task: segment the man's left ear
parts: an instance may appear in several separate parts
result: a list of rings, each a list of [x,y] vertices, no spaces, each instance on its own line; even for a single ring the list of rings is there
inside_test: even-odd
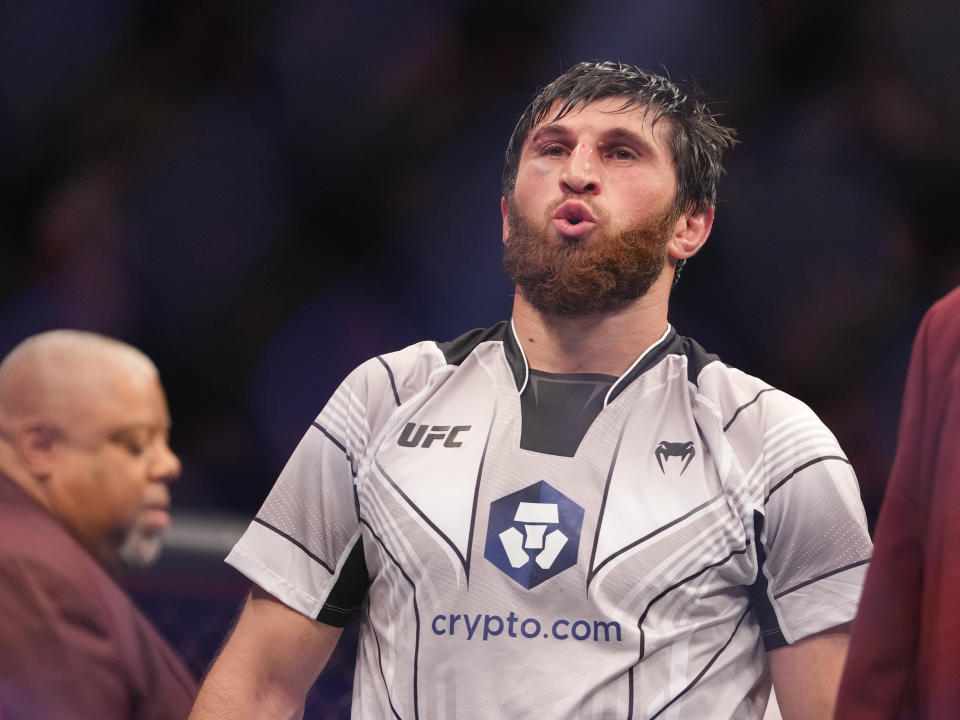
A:
[[[675,224],[673,234],[668,242],[668,253],[677,260],[689,258],[696,254],[706,241],[712,227],[714,216],[714,209],[712,206],[704,210],[694,213],[683,213]]]
[[[501,199],[502,227],[502,240],[505,245],[510,232],[508,217],[508,202],[506,197],[502,196]]]

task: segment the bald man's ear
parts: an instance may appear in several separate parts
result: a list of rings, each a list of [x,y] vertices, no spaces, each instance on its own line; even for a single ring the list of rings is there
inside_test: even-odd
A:
[[[55,461],[54,456],[55,446],[61,435],[59,429],[48,421],[42,418],[28,418],[22,422],[15,435],[15,442],[17,451],[24,468],[37,478],[44,478],[51,474]]]

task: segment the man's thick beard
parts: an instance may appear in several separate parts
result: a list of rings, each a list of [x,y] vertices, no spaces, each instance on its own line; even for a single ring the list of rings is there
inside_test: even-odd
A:
[[[504,268],[525,300],[543,315],[563,317],[580,317],[617,311],[646,294],[662,272],[666,261],[666,246],[677,215],[672,209],[642,225],[611,235],[605,234],[598,228],[587,238],[556,238],[553,233],[538,230],[522,216],[511,201],[508,205],[508,220],[511,231],[504,248]]]

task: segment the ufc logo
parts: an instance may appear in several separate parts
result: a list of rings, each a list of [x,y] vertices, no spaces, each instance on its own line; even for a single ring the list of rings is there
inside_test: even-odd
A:
[[[407,423],[402,431],[398,440],[398,444],[405,447],[416,447],[429,448],[434,442],[443,440],[443,447],[454,448],[462,446],[463,442],[458,442],[456,439],[459,434],[470,430],[472,426],[430,426]]]

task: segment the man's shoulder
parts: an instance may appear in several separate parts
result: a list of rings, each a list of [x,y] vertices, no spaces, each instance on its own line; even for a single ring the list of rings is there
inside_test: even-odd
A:
[[[806,418],[817,417],[805,403],[768,382],[746,371],[722,361],[715,355],[708,353],[692,339],[680,337],[688,362],[688,375],[696,385],[698,394],[716,407],[724,432],[737,423],[747,423],[771,426],[789,418],[802,417]]]
[[[948,365],[955,360],[960,352],[960,286],[936,302],[927,312],[924,318],[921,335],[925,333],[930,346],[930,350],[947,361]]]
[[[57,623],[63,626],[78,625],[94,636],[107,634],[115,639],[124,638],[124,642],[133,642],[135,637],[145,638],[151,644],[155,643],[156,632],[116,580],[52,518],[44,518],[42,513],[23,513],[17,518],[8,512],[9,508],[0,504],[0,605],[7,622],[27,626],[33,623]]]
[[[448,364],[459,365],[482,344],[488,342],[503,342],[510,331],[508,321],[501,321],[489,327],[472,329],[449,341],[436,343]]]
[[[377,362],[382,359],[398,365],[422,362],[437,364],[459,365],[481,345],[488,342],[503,342],[510,330],[510,322],[502,321],[489,327],[471,329],[450,340],[421,340],[405,347],[370,359],[365,365]]]
[[[693,338],[677,335],[670,344],[668,353],[683,356],[686,360],[688,382],[696,386],[698,393],[722,402],[730,397],[738,398],[743,395],[754,394],[765,389],[772,389],[770,384],[751,374],[722,360],[719,356],[706,350]]]
[[[77,541],[40,507],[31,508],[8,494],[0,493],[0,630],[0,664],[8,667],[6,690],[17,690],[4,699],[14,712],[22,705],[51,708],[43,717],[67,717],[67,704],[85,717],[114,717],[105,710],[121,712],[125,697],[146,697],[154,709],[150,717],[174,717],[174,712],[157,711],[153,701],[167,703],[179,713],[187,711],[196,688],[193,679],[172,650],[122,588]],[[44,689],[57,685],[60,695],[40,700]],[[57,668],[73,667],[69,678],[56,677]]]
[[[438,369],[459,366],[482,345],[491,342],[502,342],[509,331],[509,323],[505,321],[486,328],[473,329],[449,341],[423,340],[394,351],[375,356],[362,364],[348,376],[347,384],[353,387],[392,394],[397,404],[401,404],[426,385],[431,375]]]
[[[948,318],[956,320],[960,315],[960,285],[934,303],[929,312],[931,314],[946,319]]]
[[[0,504],[0,571],[12,584],[7,588],[33,586],[35,590],[68,598],[77,593],[85,595],[100,593],[103,588],[121,592],[104,569],[58,522],[40,509],[33,512],[12,506]]]
[[[95,636],[110,634],[117,621],[130,615],[134,609],[130,600],[102,567],[52,519],[48,522],[34,515],[26,515],[19,521],[0,510],[0,597],[0,608],[10,629],[51,626],[50,632],[55,634],[67,626],[78,626]]]
[[[31,499],[10,480],[0,476],[0,561],[7,562],[15,560],[47,565],[51,567],[61,567],[68,571],[81,571],[88,563],[96,564],[94,560],[57,520]]]

